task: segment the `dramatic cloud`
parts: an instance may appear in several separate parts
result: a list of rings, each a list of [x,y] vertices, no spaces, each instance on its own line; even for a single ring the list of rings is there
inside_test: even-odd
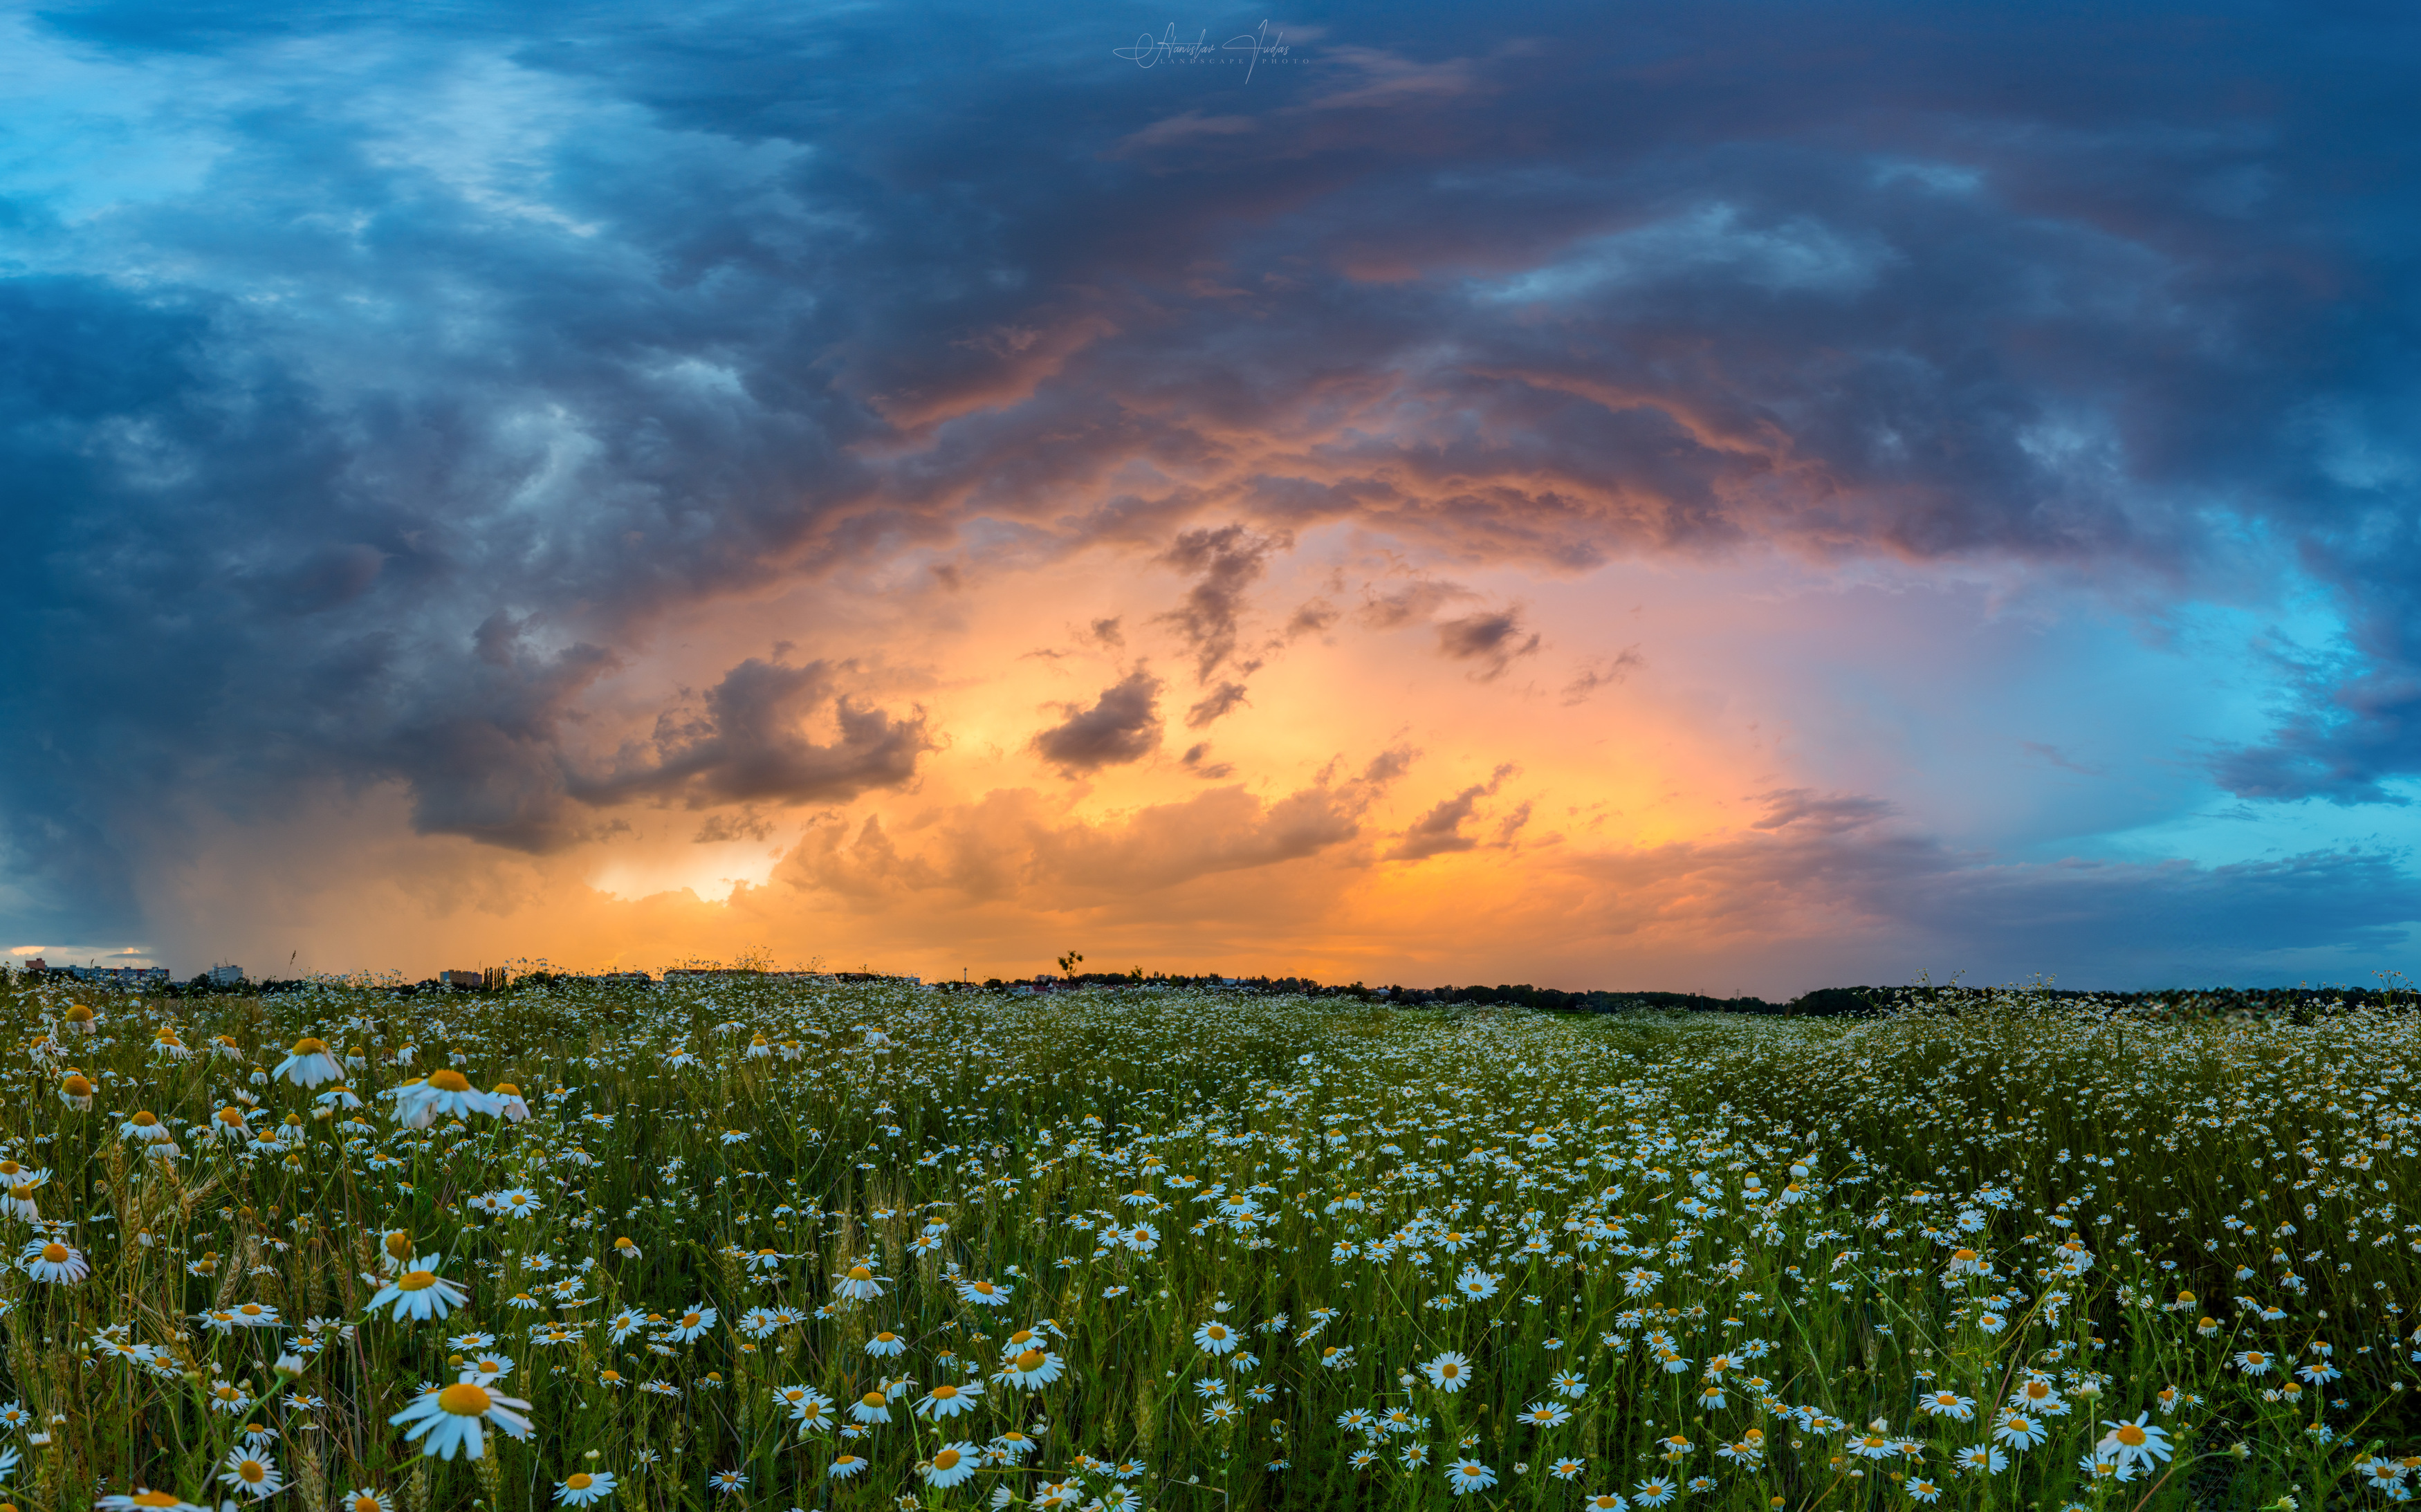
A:
[[[1092,707],[1068,706],[1064,722],[1038,733],[1033,740],[1034,750],[1064,772],[1071,774],[1140,760],[1159,748],[1163,733],[1157,699],[1164,684],[1139,667],[1120,682],[1103,691]]]
[[[663,714],[646,749],[627,752],[609,772],[573,782],[571,794],[590,804],[612,804],[641,796],[679,796],[692,809],[720,803],[773,802],[802,803],[849,800],[870,788],[903,786],[914,777],[918,756],[933,747],[921,714],[905,720],[836,692],[836,669],[821,661],[793,668],[752,658],[734,667],[704,697],[704,712],[695,718]],[[805,733],[811,720],[831,724],[834,739],[820,745]]]
[[[655,845],[754,847],[812,821],[842,863],[880,877],[912,804],[974,816],[1049,766],[1115,796],[1125,821],[1061,813],[1044,793],[954,832],[1040,867],[1141,875],[1125,845],[1324,865],[1376,834],[1429,874],[1495,845],[1619,868],[1684,834],[1899,858],[1908,834],[1944,834],[1920,885],[1851,890],[1890,925],[2009,943],[1994,887],[2066,846],[2085,870],[2024,872],[2023,896],[2209,900],[2221,916],[2285,888],[2340,903],[2356,877],[2382,885],[2338,943],[2367,948],[2404,893],[2400,851],[2350,851],[2421,787],[2421,300],[2415,300],[2411,14],[1937,12],[1898,5],[1341,8],[1283,70],[1136,70],[1092,18],[1030,9],[674,12],[616,0],[584,10],[390,15],[278,3],[197,13],[100,0],[8,19],[16,153],[0,179],[0,553],[13,575],[0,604],[0,920],[23,938],[140,939],[165,928],[162,871],[252,833],[299,808],[387,825],[461,878],[536,863],[566,913],[586,906],[582,870]],[[1398,814],[1344,786],[1273,818],[1328,751],[1441,741],[1462,772],[1515,757],[1542,784],[1527,815]],[[1992,691],[2021,665],[2048,667],[2088,729],[2156,702],[2101,672],[2152,644],[2213,717],[2092,744],[2040,707],[2004,725]],[[1837,709],[1782,717],[1763,670],[1873,590],[1904,629],[1865,638]],[[1221,740],[1167,764],[1151,660],[1190,669],[1184,723]],[[2094,796],[2063,828],[1999,787],[2001,756]],[[1705,613],[1627,618],[1643,585],[1688,577]],[[1686,855],[1753,896],[1769,885],[1714,838]],[[1974,635],[1905,629],[1979,584]],[[1482,750],[1528,698],[1565,721]],[[2040,627],[2032,658],[1977,647],[2009,622]],[[1036,704],[1111,684],[1029,740]],[[2080,925],[2080,959],[2139,959]],[[1731,627],[1778,602],[1797,622]],[[1305,913],[1294,940],[1350,925]]]

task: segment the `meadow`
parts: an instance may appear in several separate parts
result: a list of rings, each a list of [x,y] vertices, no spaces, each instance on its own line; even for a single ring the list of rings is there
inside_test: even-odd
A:
[[[299,1504],[309,1512],[660,1508],[1574,1508],[1819,1512],[1950,1506],[2037,1512],[2322,1508],[2403,1502],[2421,1485],[2419,1017],[2377,1005],[2283,1020],[2177,1018],[2018,991],[1961,994],[1858,1021],[1413,1008],[1203,990],[1004,994],[705,979],[651,988],[565,982],[442,999],[334,983],[263,999],[95,997],[20,981],[0,996],[0,1156],[15,1265],[0,1276],[0,1512]]]

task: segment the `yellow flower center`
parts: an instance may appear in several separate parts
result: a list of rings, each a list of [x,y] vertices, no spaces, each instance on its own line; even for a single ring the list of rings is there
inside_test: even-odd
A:
[[[41,1258],[52,1264],[61,1264],[69,1259],[71,1252],[62,1243],[54,1241],[45,1245],[41,1252]]]
[[[236,1473],[248,1484],[258,1484],[266,1479],[267,1468],[258,1460],[245,1459],[239,1462]]]
[[[1019,1371],[1031,1372],[1042,1364],[1047,1357],[1044,1351],[1039,1348],[1030,1348],[1023,1351],[1016,1357],[1016,1364]]]
[[[305,1037],[297,1040],[291,1048],[290,1053],[295,1056],[325,1054],[328,1047],[317,1037]]]
[[[170,1493],[153,1490],[146,1490],[135,1494],[132,1499],[136,1505],[156,1508],[173,1507],[178,1504],[179,1499]]]
[[[262,1316],[263,1310],[259,1304],[242,1304],[237,1310],[240,1315],[249,1317]]]
[[[229,1127],[241,1127],[244,1122],[244,1114],[240,1110],[231,1106],[221,1110],[217,1116],[219,1121]]]
[[[64,1079],[61,1084],[62,1091],[70,1097],[88,1098],[93,1094],[93,1084],[82,1075],[70,1074]],[[173,1501],[165,1504],[174,1504]]]
[[[861,1265],[852,1267],[848,1273],[850,1278],[854,1281],[864,1281],[871,1279],[872,1273],[869,1268]]]
[[[934,1387],[929,1395],[933,1398],[946,1400],[954,1398],[959,1395],[959,1388],[951,1384],[944,1383]]]
[[[138,1111],[133,1115],[131,1122],[137,1127],[148,1128],[156,1126],[159,1121],[156,1116],[148,1111]]]
[[[29,1200],[38,1189],[34,1185],[27,1183],[20,1183],[11,1187],[10,1192],[13,1198],[20,1200]]]
[[[429,1288],[434,1285],[437,1279],[433,1272],[423,1270],[415,1270],[403,1274],[397,1282],[398,1288],[404,1291],[415,1291]]]
[[[442,1411],[451,1415],[476,1417],[487,1412],[493,1403],[490,1394],[477,1385],[465,1382],[445,1388],[438,1395],[438,1405]]]
[[[2143,1427],[2132,1424],[2123,1424],[2116,1429],[2114,1436],[2120,1443],[2132,1447],[2141,1447],[2147,1441],[2147,1435]]]
[[[1008,1341],[1011,1346],[1021,1347],[1025,1345],[1034,1339],[1035,1335],[1031,1331],[1021,1329],[1012,1333]]]
[[[518,1098],[522,1095],[518,1085],[508,1082],[500,1082],[492,1090],[495,1095]]]
[[[843,1454],[836,1457],[835,1463],[836,1467],[846,1467],[854,1465],[857,1461],[855,1457],[847,1454]]]
[[[601,1372],[601,1381],[608,1383],[617,1383],[621,1379],[617,1371],[607,1369]]]
[[[95,1016],[93,1011],[89,1006],[79,1004],[70,1006],[64,1017],[70,1022],[84,1022],[91,1021]],[[167,1502],[153,1504],[173,1504],[173,1497]]]
[[[460,1072],[449,1068],[432,1072],[426,1080],[426,1084],[437,1090],[455,1093],[470,1091],[470,1082]]]
[[[869,1392],[861,1396],[861,1405],[869,1409],[882,1407],[887,1404],[887,1399],[882,1392]]]
[[[365,1496],[355,1499],[351,1504],[353,1512],[383,1512],[375,1497]]]
[[[586,1489],[593,1482],[593,1477],[586,1473],[576,1473],[568,1478],[566,1484],[570,1489],[576,1491]]]
[[[886,1345],[897,1341],[897,1335],[888,1331],[882,1331],[875,1335],[875,1341]]]
[[[702,1315],[695,1312],[684,1314],[680,1326],[687,1327],[696,1327],[702,1319]]]
[[[961,1457],[958,1450],[945,1448],[934,1454],[932,1464],[936,1470],[946,1472],[954,1468]]]
[[[615,1241],[617,1249],[631,1249],[635,1248],[633,1241],[627,1237],[620,1237]]]

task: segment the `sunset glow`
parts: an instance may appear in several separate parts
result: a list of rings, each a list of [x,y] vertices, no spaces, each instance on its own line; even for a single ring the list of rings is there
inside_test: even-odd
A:
[[[2402,965],[2414,920],[2415,454],[2411,104],[2396,53],[2264,11],[2189,27],[2004,9],[1937,28],[1902,10],[1352,8],[1291,23],[1282,66],[1144,69],[1112,52],[1167,17],[601,12],[571,24],[505,9],[460,25],[270,7],[211,21],[110,4],[9,15],[0,311],[7,371],[0,944],[63,961],[407,973],[536,959],[582,969],[747,958],[948,976],[1027,975],[1072,947],[1093,967],[1788,994],[1846,982],[2050,974],[2078,986],[2352,979]]]

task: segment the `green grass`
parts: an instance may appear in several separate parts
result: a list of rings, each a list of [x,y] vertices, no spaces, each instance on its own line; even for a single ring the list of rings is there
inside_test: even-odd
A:
[[[442,1001],[343,987],[267,1000],[100,1001],[96,1034],[75,1034],[54,990],[10,990],[0,1149],[48,1182],[29,1194],[45,1224],[92,1268],[79,1285],[5,1275],[6,1391],[29,1415],[9,1495],[45,1510],[147,1486],[214,1506],[218,1469],[247,1426],[309,1512],[370,1489],[408,1511],[539,1508],[576,1472],[618,1476],[605,1508],[1042,1504],[1171,1507],[1579,1507],[1662,1476],[1680,1505],[1758,1512],[1938,1505],[2036,1511],[2383,1504],[2421,1482],[2369,1466],[2419,1449],[2412,1380],[2421,1307],[2413,1018],[2364,1010],[2308,1022],[2166,1022],[2018,993],[1964,995],[1950,1010],[1859,1022],[1420,1011],[1182,990],[1036,997],[729,982],[611,991],[574,985]],[[489,1433],[481,1460],[424,1458],[389,1418],[487,1352],[516,1362],[494,1389],[532,1402],[525,1442]],[[399,1129],[381,1093],[455,1058],[477,1087],[517,1083],[534,1115]],[[441,1325],[367,1314],[395,1231],[470,1299]],[[360,1051],[355,1114],[267,1075],[302,1035]],[[2029,1379],[2050,1383],[2041,1440],[1992,1474],[1958,1467]],[[889,1422],[859,1437],[794,1422],[772,1393],[801,1384],[848,1407],[890,1387]],[[2085,1464],[2112,1423],[2149,1413],[2175,1455],[2120,1481]],[[989,1445],[1013,1431],[1037,1447],[945,1488],[922,1474],[946,1442]],[[1007,1360],[1040,1346],[1065,1373],[1035,1392],[998,1379]],[[211,1331],[200,1317],[247,1302],[278,1309],[282,1327]],[[913,1409],[946,1380],[978,1398],[964,1415],[929,1422]],[[138,1109],[171,1130],[174,1158],[120,1134]],[[285,1141],[216,1137],[224,1107]],[[1446,1466],[1480,1462],[1494,1484],[1458,1497]],[[89,1112],[57,1095],[70,1066],[96,1083]],[[518,1189],[539,1205],[517,1219],[473,1203]],[[1972,1422],[1924,1413],[1922,1396],[1972,1398]],[[882,1282],[877,1301],[836,1296],[852,1265]],[[1422,1368],[1451,1351],[1467,1384],[1447,1392]],[[718,1321],[681,1342],[666,1327],[703,1303]],[[615,1342],[605,1323],[626,1308],[661,1317]],[[1407,1432],[1338,1422],[1354,1411],[1413,1419]],[[1223,1355],[1195,1344],[1209,1322],[1243,1341]],[[1007,1306],[976,1305],[959,1282],[1007,1288]],[[1157,1230],[1146,1251],[1103,1237],[1135,1223]],[[221,1382],[253,1401],[239,1414],[211,1410]],[[796,1317],[750,1336],[739,1323],[779,1308]],[[826,1473],[843,1453],[870,1466],[846,1481]],[[1989,1274],[1950,1274],[1960,1249]]]

